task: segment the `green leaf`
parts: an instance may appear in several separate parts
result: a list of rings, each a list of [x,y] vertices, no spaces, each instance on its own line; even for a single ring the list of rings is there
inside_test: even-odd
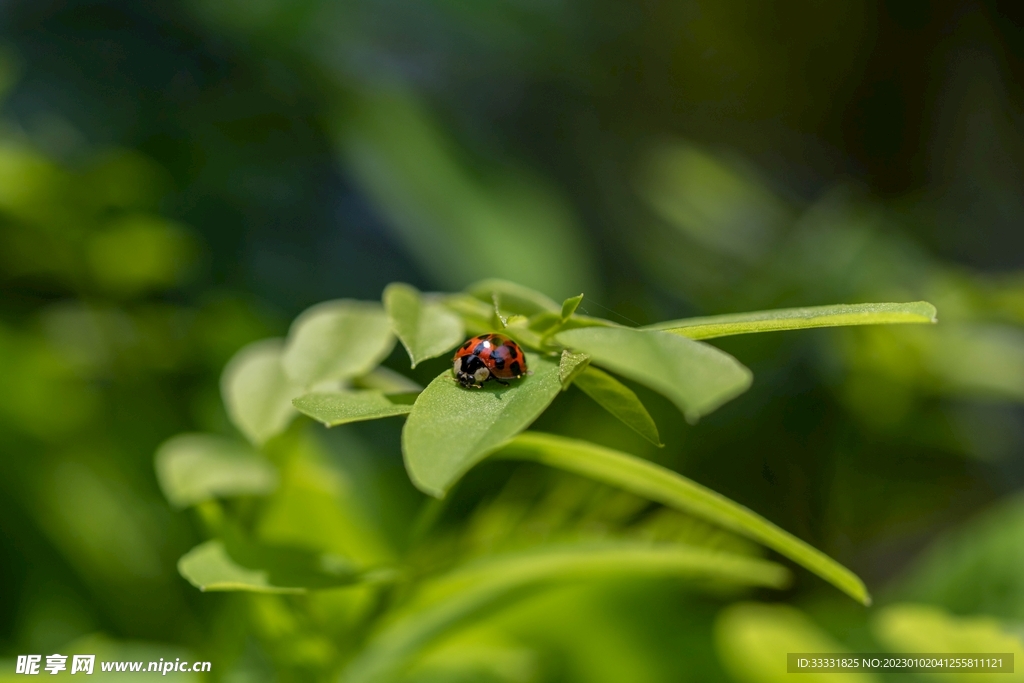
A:
[[[305,586],[280,586],[272,583],[266,570],[243,567],[235,562],[228,554],[220,540],[210,540],[192,549],[180,558],[178,564],[179,573],[194,586],[202,591],[247,591],[271,593],[298,593],[305,592]]]
[[[462,320],[441,304],[425,301],[417,289],[402,283],[393,283],[386,287],[383,294],[383,303],[390,319],[393,330],[409,354],[413,368],[421,361],[439,356],[452,349],[464,339],[465,332]]]
[[[407,404],[393,403],[380,391],[366,390],[327,393],[317,392],[303,395],[293,401],[294,406],[301,412],[330,427],[352,422],[370,420],[406,414],[411,411],[413,405]]]
[[[574,353],[568,350],[563,350],[560,358],[559,371],[559,379],[562,385],[563,391],[569,387],[578,375],[588,367],[590,362],[590,357],[582,353]]]
[[[498,453],[496,457],[534,461],[576,473],[628,491],[708,521],[763,544],[811,571],[864,604],[870,604],[870,598],[862,581],[853,573],[824,554],[743,506],[670,470],[627,454],[582,441],[546,434],[532,432],[519,435]]]
[[[178,564],[179,573],[201,591],[245,591],[267,593],[301,593],[311,589],[320,589],[348,585],[363,579],[377,581],[389,578],[389,571],[381,569],[361,575],[343,558],[295,550],[263,547],[238,539],[231,541],[215,539],[196,546],[180,558]]]
[[[276,489],[278,482],[277,472],[272,464],[246,445],[220,436],[201,434],[181,434],[166,441],[158,448],[155,457],[155,466],[158,482],[166,498],[176,507],[185,507],[218,497],[246,495],[265,495]]]
[[[574,384],[597,403],[653,444],[662,446],[655,422],[634,392],[610,375],[593,366],[588,366],[575,379]]]
[[[731,356],[713,347],[666,332],[640,330],[621,327],[589,327],[558,333],[556,340],[572,349],[588,354],[594,363],[654,389],[672,400],[691,422],[710,412],[747,389],[752,381],[752,373]]]
[[[296,414],[290,401],[303,390],[286,376],[282,363],[282,340],[270,339],[253,343],[240,350],[225,367],[221,377],[221,393],[229,416],[235,426],[254,444],[260,445],[286,428]]]
[[[561,309],[561,318],[562,322],[567,321],[574,313],[585,296],[582,293],[574,297],[568,298],[563,301]]]
[[[394,343],[390,320],[381,306],[375,303],[347,300],[336,300],[322,303],[308,309],[295,320],[290,331],[283,358],[284,369],[292,379],[305,387],[329,380],[342,380],[366,374],[390,353]]]
[[[450,371],[446,371],[433,380],[419,396],[405,425],[402,436],[402,448],[409,476],[416,486],[430,495],[441,497],[459,477],[488,454],[527,427],[545,410],[561,390],[558,374],[559,365],[540,355],[527,353],[528,367],[532,373],[506,387],[498,385],[480,389],[467,389],[457,384]]]
[[[368,644],[342,675],[342,683],[371,683],[388,680],[400,673],[427,647],[449,633],[514,597],[520,597],[554,583],[619,576],[663,576],[722,579],[740,584],[780,588],[787,584],[789,576],[784,567],[763,560],[680,546],[664,546],[630,543],[577,547],[557,547],[489,558],[429,582],[402,612]]]
[[[936,323],[937,315],[935,307],[926,301],[906,303],[889,303],[847,304],[773,310],[692,318],[658,323],[641,329],[669,331],[692,339],[705,339],[733,335],[761,332],[823,327],[883,324],[907,324]]]
[[[466,288],[466,292],[482,301],[496,305],[504,312],[521,315],[528,317],[544,311],[559,312],[559,305],[553,300],[541,293],[516,283],[498,279],[487,279],[475,283]]]

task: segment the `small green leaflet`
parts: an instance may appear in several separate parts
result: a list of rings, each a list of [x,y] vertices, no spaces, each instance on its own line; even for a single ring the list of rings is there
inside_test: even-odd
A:
[[[847,304],[762,311],[701,317],[663,322],[648,326],[642,329],[667,331],[693,339],[704,339],[741,334],[823,327],[883,324],[925,324],[937,322],[937,313],[935,307],[926,301],[906,303],[887,303]]]
[[[330,427],[352,422],[369,420],[406,414],[411,411],[412,405],[391,402],[382,392],[370,390],[362,391],[328,392],[315,392],[296,398],[292,403],[300,412]]]
[[[621,327],[589,327],[560,332],[555,339],[569,348],[589,355],[594,363],[654,389],[674,402],[690,421],[694,421],[746,390],[752,381],[752,373],[733,357],[709,345],[693,341],[668,332],[646,331]]]
[[[261,546],[239,539],[231,541],[214,539],[195,547],[180,558],[178,564],[179,573],[201,591],[243,591],[267,593],[302,593],[312,589],[322,589],[348,585],[360,581],[374,581],[387,580],[392,572],[383,568],[369,572],[359,572],[347,561],[340,557],[309,552],[288,548],[274,548]]]
[[[248,568],[240,565],[229,556],[222,542],[218,540],[210,540],[192,549],[179,559],[178,568],[180,574],[201,591],[246,591],[270,593],[301,593],[306,591],[305,587],[276,585],[271,581],[268,570]]]
[[[412,367],[424,360],[442,355],[459,344],[465,338],[465,330],[461,319],[441,304],[424,300],[419,291],[404,283],[393,283],[386,287],[383,294],[383,303],[391,322],[392,329],[409,354]]]
[[[564,322],[568,320],[574,313],[584,298],[582,293],[574,297],[568,298],[563,302],[561,309],[561,321]]]
[[[661,446],[659,434],[655,423],[643,404],[633,391],[610,375],[593,366],[588,366],[574,379],[574,384],[597,403],[647,440],[656,445]]]
[[[561,391],[557,363],[541,355],[527,353],[527,363],[531,373],[505,387],[491,382],[484,389],[468,389],[460,386],[449,371],[445,371],[432,381],[417,398],[402,433],[402,449],[409,476],[416,486],[430,495],[442,497],[456,480],[489,453],[529,426],[547,407]]]
[[[155,453],[155,467],[159,484],[166,498],[176,507],[185,507],[218,497],[248,495],[265,495],[274,491],[278,483],[278,474],[273,465],[249,446],[241,442],[211,434],[180,434],[164,442]]]
[[[278,339],[269,339],[253,343],[238,351],[225,368],[221,377],[221,392],[229,417],[238,429],[254,444],[260,445],[286,428],[296,414],[290,401],[302,391],[301,387],[289,379],[285,373],[282,363],[283,342]]]
[[[293,380],[305,388],[329,380],[343,380],[366,374],[390,353],[394,343],[390,320],[381,305],[375,303],[347,300],[334,300],[315,305],[300,315],[292,325],[283,357],[284,369]]]
[[[761,543],[813,572],[863,604],[870,604],[870,597],[863,583],[855,574],[824,554],[743,506],[670,470],[630,455],[583,441],[547,434],[531,432],[519,435],[497,453],[496,457],[534,461],[576,473],[623,489],[719,525],[729,530]]]
[[[563,388],[563,391],[569,387],[577,376],[589,366],[590,361],[590,357],[582,353],[574,353],[568,350],[563,350],[561,354],[559,368],[559,378]]]

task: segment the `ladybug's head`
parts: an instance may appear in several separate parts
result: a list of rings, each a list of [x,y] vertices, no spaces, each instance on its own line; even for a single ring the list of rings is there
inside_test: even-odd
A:
[[[453,368],[456,378],[463,387],[479,386],[490,377],[490,371],[480,357],[474,354],[470,354],[455,359]]]

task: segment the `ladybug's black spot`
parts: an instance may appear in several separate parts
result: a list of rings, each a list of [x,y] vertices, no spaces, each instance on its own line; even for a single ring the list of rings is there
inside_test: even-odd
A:
[[[465,350],[469,348],[471,342],[470,341],[466,341],[461,347],[460,346],[461,350]]]
[[[503,370],[505,365],[506,359],[499,354],[494,354],[491,359],[496,370]]]
[[[513,375],[518,376],[521,374],[521,366],[518,360],[514,360],[510,366],[510,370]]]
[[[486,348],[483,341],[482,341],[473,349],[472,353],[475,355],[478,355],[482,353],[482,351]]]

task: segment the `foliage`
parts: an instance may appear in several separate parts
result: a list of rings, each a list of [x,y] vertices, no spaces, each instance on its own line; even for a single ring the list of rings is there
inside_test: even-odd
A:
[[[726,353],[671,332],[688,329],[686,320],[667,324],[668,330],[626,328],[610,321],[575,316],[583,297],[573,297],[561,305],[517,284],[491,280],[468,287],[466,295],[423,295],[409,285],[393,284],[384,291],[383,305],[346,301],[319,304],[297,318],[285,343],[270,341],[244,348],[227,366],[221,388],[239,431],[278,462],[308,425],[289,426],[291,415],[279,408],[285,402],[327,426],[408,414],[401,445],[410,480],[425,493],[443,499],[454,485],[487,456],[534,461],[567,470],[658,503],[760,543],[807,568],[863,603],[871,602],[863,583],[843,566],[749,510],[677,474],[637,457],[579,440],[525,431],[567,387],[575,383],[612,415],[657,445],[658,429],[636,394],[600,366],[661,392],[693,421],[748,388],[752,373]],[[419,547],[437,542],[425,526],[407,550],[388,557],[333,556],[321,544],[319,559],[284,561],[280,550],[243,531],[244,521],[222,504],[240,497],[270,497],[260,508],[274,508],[273,478],[262,474],[265,462],[214,436],[178,436],[165,444],[156,458],[164,489],[175,504],[206,503],[212,494],[227,501],[215,508],[214,537],[186,554],[179,563],[180,573],[202,589],[294,593],[353,581],[386,602],[359,617],[351,627],[373,635],[364,646],[330,663],[343,670],[342,681],[384,681],[402,675],[430,644],[531,590],[572,577],[599,577],[610,572],[643,576],[664,574],[725,584],[783,587],[789,582],[784,568],[741,554],[707,550],[693,544],[577,543],[566,546],[537,543],[515,555],[422,565]],[[527,375],[509,385],[468,390],[457,383],[448,367],[418,393],[399,403],[381,391],[354,386],[388,354],[396,336],[403,343],[413,366],[451,351],[462,339],[463,330],[484,324],[509,335],[527,348]],[[929,304],[872,304],[830,315],[798,310],[730,317],[730,324],[714,327],[718,334],[784,329],[809,325],[935,322],[935,311]],[[292,514],[289,524],[317,527],[316,516]],[[300,385],[315,391],[293,396]]]
[[[899,3],[595,3],[203,2],[4,3],[0,15],[0,625],[0,679],[7,680],[18,653],[91,652],[110,659],[211,659],[210,679],[246,683],[388,677],[413,682],[645,683],[773,680],[778,653],[797,646],[856,651],[973,647],[980,639],[1018,649],[1024,584],[1020,570],[1024,373],[1024,284],[1020,272],[1022,142],[1012,22],[983,5],[909,12]],[[450,373],[448,348],[469,335],[498,330],[518,338],[536,372],[508,388],[438,393],[413,468],[404,468],[402,439],[429,387]],[[924,322],[934,314],[927,303],[887,311],[851,302],[933,301],[942,326],[876,325],[890,315]],[[285,324],[313,302],[330,299],[301,334]],[[869,586],[875,603],[866,609],[819,576],[862,598]],[[845,329],[789,331],[839,322]]]

